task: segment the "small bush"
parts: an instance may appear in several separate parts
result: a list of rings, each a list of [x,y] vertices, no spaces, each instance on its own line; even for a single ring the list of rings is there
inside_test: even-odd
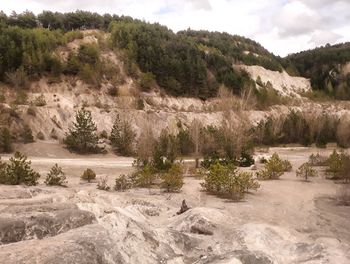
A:
[[[28,125],[24,125],[23,130],[21,134],[21,138],[22,138],[24,144],[30,143],[34,142],[34,139],[31,128]]]
[[[258,172],[257,171],[257,175],[258,179],[263,180],[273,180],[278,179],[283,175],[285,170],[285,166],[283,161],[279,156],[277,153],[274,153],[270,159],[265,163],[265,165],[264,169]]]
[[[39,107],[45,106],[47,104],[45,98],[46,97],[42,94],[39,96],[38,96],[33,100],[32,105]]]
[[[92,169],[89,168],[85,170],[81,176],[81,179],[87,181],[89,182],[87,183],[89,183],[96,178],[96,174],[95,173]]]
[[[308,163],[312,166],[326,166],[327,164],[326,165],[327,161],[327,158],[323,156],[322,156],[318,153],[316,154],[312,154],[309,156],[309,160]]]
[[[0,165],[0,183],[14,185],[24,184],[29,186],[33,186],[38,184],[38,179],[40,178],[40,174],[34,171],[31,167],[31,162],[27,161],[27,157],[19,152],[16,152],[13,157],[10,158],[9,163],[6,164],[2,163]]]
[[[117,87],[113,86],[113,87],[108,88],[108,95],[112,96],[113,97],[117,97],[119,93],[119,91]]]
[[[45,180],[45,184],[51,186],[66,186],[67,183],[65,174],[64,173],[61,167],[56,164],[50,169],[50,170]]]
[[[30,106],[29,108],[28,106],[27,113],[27,114],[32,116],[35,117],[36,117],[36,111],[34,107]]]
[[[12,87],[13,87],[18,90],[24,89],[28,89],[29,87],[29,82],[27,74],[23,67],[21,67],[16,70],[17,71],[7,72],[6,75],[6,79]]]
[[[258,182],[253,177],[253,173],[243,172],[238,172],[236,168],[232,166],[225,166],[217,163],[210,166],[208,174],[206,175],[203,183],[201,184],[204,190],[210,193],[235,200],[239,200],[243,198],[245,193],[250,189],[257,190],[260,186]]]
[[[174,163],[171,167],[168,172],[167,172],[162,175],[162,179],[161,188],[165,189],[166,192],[176,192],[180,191],[184,183],[183,178],[182,166],[178,163]]]
[[[241,167],[249,167],[255,163],[253,156],[245,152],[243,152],[240,157],[237,161],[238,166]]]
[[[45,136],[44,135],[40,130],[37,134],[37,139],[41,140],[45,140]]]
[[[108,176],[103,177],[99,178],[98,184],[97,185],[97,189],[101,190],[108,191],[110,190],[110,186],[108,184]]]
[[[147,73],[143,73],[141,74],[139,84],[140,82],[140,86],[144,91],[148,91],[156,84],[155,77],[152,73],[148,72]]]
[[[137,110],[144,110],[145,106],[143,99],[138,99],[137,102]]]
[[[131,180],[125,175],[121,175],[120,177],[116,178],[115,183],[114,189],[117,191],[124,191],[131,188],[132,186]]]
[[[303,163],[298,169],[296,173],[297,178],[298,177],[301,177],[305,179],[305,181],[309,181],[307,180],[311,177],[316,177],[317,175],[317,171],[308,163]]]
[[[326,170],[326,174],[327,178],[336,180],[341,178],[342,171],[343,167],[343,164],[345,160],[346,156],[343,152],[339,153],[338,153],[335,149],[332,154],[329,157],[326,162],[327,166]]]
[[[133,176],[133,181],[134,185],[138,187],[149,188],[153,185],[156,179],[158,178],[155,170],[154,167],[149,164],[147,164],[142,168],[137,171]]]
[[[27,105],[28,103],[28,95],[26,91],[18,91],[16,95],[16,97],[13,103],[16,105]]]
[[[292,163],[291,165],[290,161],[286,160],[283,160],[284,173],[285,172],[291,172],[292,170]]]
[[[8,153],[12,151],[12,138],[10,130],[7,128],[5,127],[1,129],[0,134],[0,151],[3,152]]]
[[[104,130],[100,133],[99,138],[104,139],[108,139],[108,134],[106,130]]]

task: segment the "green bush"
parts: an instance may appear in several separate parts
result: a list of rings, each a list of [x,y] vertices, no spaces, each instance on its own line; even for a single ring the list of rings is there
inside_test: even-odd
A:
[[[42,94],[39,96],[38,96],[33,100],[32,105],[39,107],[45,106],[46,104],[45,96]]]
[[[24,125],[21,135],[21,137],[23,141],[23,143],[28,144],[26,143],[31,143],[35,141],[33,136],[31,128],[28,125]]]
[[[0,134],[0,151],[3,152],[8,153],[12,151],[12,138],[10,130],[7,128],[5,127],[1,129]]]
[[[217,163],[210,166],[209,171],[205,176],[204,181],[201,185],[205,191],[220,196],[229,198],[234,200],[238,200],[242,199],[247,191],[251,189],[256,191],[261,185],[253,178],[253,174],[248,172],[239,172],[235,167],[231,166],[225,166]]]
[[[165,189],[166,192],[179,192],[184,184],[183,177],[183,173],[181,164],[177,163],[173,163],[171,167],[168,172],[165,173],[161,176],[162,180],[161,184],[161,188]]]
[[[291,172],[292,170],[292,163],[291,165],[290,161],[286,160],[283,160],[284,173],[285,172]]]
[[[119,176],[121,177],[116,178],[115,183],[114,190],[119,191],[124,191],[131,188],[132,187],[132,183],[128,176],[124,175]]]
[[[134,154],[133,144],[136,137],[136,133],[133,130],[129,121],[125,119],[121,120],[120,119],[119,115],[117,115],[115,120],[111,131],[110,140],[114,149],[115,152],[124,156],[130,156]]]
[[[133,176],[133,185],[138,187],[147,188],[151,188],[153,184],[154,186],[155,181],[158,177],[157,173],[156,173],[155,169],[152,165],[148,164],[142,168],[137,171]]]
[[[89,168],[85,170],[81,176],[81,179],[89,182],[89,183],[96,178],[96,174],[95,173],[92,169]]]
[[[0,178],[0,183],[12,185],[16,185],[23,184],[30,186],[37,185],[38,183],[38,179],[40,178],[40,174],[34,171],[30,166],[31,162],[27,161],[27,157],[19,152],[16,152],[13,157],[12,156],[7,164],[1,163],[0,166],[1,173],[0,174],[1,180]]]
[[[98,141],[97,128],[94,122],[93,123],[91,112],[83,108],[81,108],[76,114],[75,121],[72,128],[69,128],[69,132],[66,136],[64,142],[69,150],[72,151],[84,154],[87,153],[97,153],[102,150],[98,147]]]
[[[307,180],[311,177],[316,177],[317,175],[317,171],[308,163],[303,163],[298,169],[296,173],[297,178],[298,177],[301,177],[305,179],[305,181],[309,181]]]
[[[155,77],[152,73],[148,72],[146,73],[142,73],[140,77],[140,81],[139,82],[142,89],[142,90],[147,91],[149,91],[152,87],[156,85]]]
[[[66,186],[67,183],[65,174],[64,173],[61,167],[58,166],[58,164],[55,164],[50,170],[45,180],[45,184],[51,186]]]
[[[261,180],[274,180],[278,179],[284,174],[285,170],[285,165],[283,161],[279,156],[277,153],[274,153],[270,159],[265,163],[264,169],[258,172],[257,173],[257,178]]]
[[[327,178],[335,180],[341,180],[345,182],[350,182],[350,156],[347,154],[343,152],[338,153],[335,149],[333,152],[327,160],[326,163],[327,164],[326,173]]]

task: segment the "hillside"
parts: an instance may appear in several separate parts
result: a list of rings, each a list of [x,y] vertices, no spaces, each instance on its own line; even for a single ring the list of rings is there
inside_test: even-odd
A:
[[[350,100],[350,73],[349,69],[350,55],[350,43],[345,43],[332,46],[328,45],[312,50],[302,52],[288,56],[287,59],[291,61],[294,64],[301,76],[310,79],[313,90],[322,91],[338,99],[345,100]]]

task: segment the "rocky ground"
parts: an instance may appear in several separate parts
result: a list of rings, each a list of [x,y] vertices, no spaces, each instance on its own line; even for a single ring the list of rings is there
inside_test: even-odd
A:
[[[350,262],[350,207],[339,206],[334,198],[338,185],[321,177],[314,179],[310,182],[303,182],[295,177],[295,169],[306,161],[308,156],[319,151],[311,148],[272,149],[267,153],[257,153],[257,155],[270,155],[274,150],[293,163],[293,171],[284,175],[281,180],[261,182],[261,189],[246,196],[242,202],[235,203],[209,195],[201,191],[200,185],[201,179],[186,176],[184,188],[181,193],[167,194],[159,190],[135,189],[120,193],[113,191],[108,192],[96,190],[96,183],[80,183],[79,175],[88,166],[94,169],[99,177],[107,175],[111,185],[115,176],[132,171],[131,159],[122,159],[111,156],[64,157],[64,155],[50,156],[50,150],[40,157],[38,153],[32,153],[33,167],[43,174],[56,162],[63,166],[69,182],[68,188],[48,187],[41,184],[36,187],[12,186],[0,186],[0,263],[8,264],[17,263],[213,263],[242,263],[251,264],[279,263],[283,264],[294,263],[330,263],[345,264]],[[180,215],[176,214],[184,198],[191,209]],[[321,152],[330,153],[330,148]]]

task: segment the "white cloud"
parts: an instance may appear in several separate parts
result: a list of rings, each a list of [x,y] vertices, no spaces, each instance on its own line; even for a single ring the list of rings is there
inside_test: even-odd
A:
[[[49,10],[62,12],[73,11],[80,9],[101,13],[114,13],[120,15],[126,15],[152,22],[158,22],[167,26],[175,31],[182,30],[189,28],[196,29],[204,29],[212,31],[223,31],[252,38],[274,53],[283,56],[289,53],[311,48],[328,43],[333,43],[337,41],[350,41],[350,27],[349,23],[350,1],[346,0],[257,0],[253,1],[231,0],[103,0],[55,0],[16,0],[6,1],[2,0],[0,4],[0,9],[8,13],[12,11],[21,12],[27,9],[39,14],[43,10]]]

